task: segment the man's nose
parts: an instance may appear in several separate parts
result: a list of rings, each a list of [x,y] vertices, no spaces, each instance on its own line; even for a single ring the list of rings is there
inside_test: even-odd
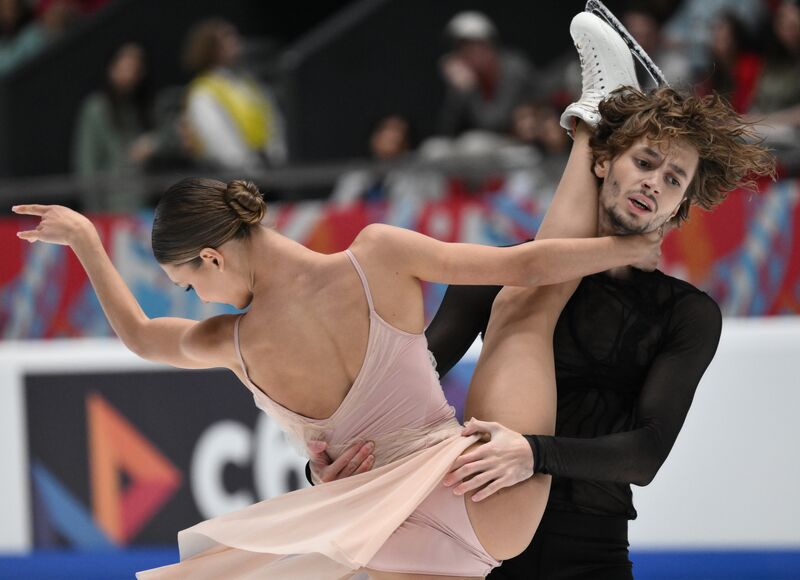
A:
[[[657,195],[661,192],[659,190],[656,186],[657,181],[654,175],[651,177],[647,177],[643,182],[643,186],[645,190]]]

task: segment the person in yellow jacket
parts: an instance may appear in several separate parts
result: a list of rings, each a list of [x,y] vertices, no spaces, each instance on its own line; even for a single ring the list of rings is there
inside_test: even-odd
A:
[[[226,169],[249,170],[285,163],[287,152],[282,115],[270,90],[236,67],[241,51],[239,33],[232,24],[217,18],[199,22],[193,27],[188,36],[184,58],[186,66],[197,74],[188,87],[186,107],[186,118],[194,139],[196,156],[203,162]]]

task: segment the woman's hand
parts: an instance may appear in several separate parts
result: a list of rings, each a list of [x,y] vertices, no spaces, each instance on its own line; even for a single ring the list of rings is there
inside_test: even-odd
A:
[[[489,442],[459,456],[453,464],[450,471],[443,480],[444,485],[448,487],[455,485],[454,493],[460,495],[479,489],[472,497],[472,501],[481,501],[503,488],[512,486],[532,477],[534,463],[532,450],[527,440],[521,435],[497,423],[471,419],[462,432],[463,436],[478,434]]]
[[[652,271],[657,268],[662,254],[661,249],[665,227],[666,226],[662,226],[655,231],[647,233],[641,234],[635,236],[639,249],[640,258],[630,264],[631,266],[644,271]]]
[[[13,212],[22,215],[33,215],[41,218],[39,223],[35,229],[17,232],[17,236],[32,243],[38,241],[56,244],[73,246],[86,237],[96,233],[94,226],[85,216],[66,207],[55,205],[28,204],[11,207]]]
[[[315,480],[325,483],[341,479],[368,471],[374,466],[374,443],[369,441],[356,443],[352,445],[333,462],[327,453],[327,442],[319,440],[308,441],[307,447],[309,455],[311,473]]]

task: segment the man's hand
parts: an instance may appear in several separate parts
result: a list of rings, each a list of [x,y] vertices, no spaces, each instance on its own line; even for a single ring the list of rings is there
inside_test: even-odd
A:
[[[477,84],[477,77],[471,68],[460,58],[457,55],[451,54],[445,56],[440,63],[442,74],[447,82],[460,91],[471,91]]]
[[[315,480],[323,482],[329,482],[368,471],[374,466],[374,442],[359,442],[352,445],[339,457],[333,462],[326,452],[327,446],[326,441],[310,441],[307,445],[310,461],[310,469]]]
[[[471,419],[462,431],[463,436],[478,434],[488,442],[461,455],[453,464],[450,471],[443,480],[444,485],[448,487],[455,485],[454,493],[460,495],[476,490],[480,490],[471,497],[473,501],[481,501],[503,488],[512,486],[533,476],[533,453],[527,440],[521,435],[497,423]]]

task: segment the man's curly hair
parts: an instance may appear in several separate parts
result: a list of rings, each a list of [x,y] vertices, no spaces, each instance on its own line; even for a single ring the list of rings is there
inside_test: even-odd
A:
[[[599,159],[613,160],[641,137],[646,137],[657,143],[668,141],[682,141],[696,148],[700,157],[696,174],[687,189],[685,199],[674,219],[678,224],[687,219],[690,205],[695,204],[707,210],[721,202],[730,191],[738,187],[755,189],[757,177],[768,176],[775,178],[775,160],[757,136],[752,124],[748,123],[719,95],[713,94],[702,97],[682,94],[668,87],[659,88],[647,94],[630,87],[623,87],[613,92],[598,106],[602,118],[590,141],[594,163]]]

